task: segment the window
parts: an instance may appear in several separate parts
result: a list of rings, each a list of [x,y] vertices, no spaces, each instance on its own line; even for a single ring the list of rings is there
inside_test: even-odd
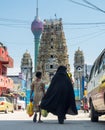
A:
[[[104,55],[103,61],[103,65],[105,65],[105,57]]]
[[[99,68],[99,73],[104,69],[105,63],[105,54],[103,54],[100,59]]]
[[[4,98],[2,97],[0,97],[0,101],[4,101]]]
[[[89,78],[89,82],[92,78],[94,73],[95,64],[94,64],[91,69],[90,75]]]
[[[51,42],[53,42],[53,38],[51,38]]]
[[[103,71],[105,68],[105,54],[104,52],[103,61]]]
[[[51,58],[54,58],[53,54],[52,56],[51,54]]]
[[[11,103],[11,100],[8,98],[6,98],[6,101]]]
[[[53,46],[51,46],[51,49],[53,49]]]
[[[99,72],[99,64],[95,66],[94,72],[94,76],[98,76],[97,75]]]
[[[53,65],[50,65],[50,69],[54,68],[53,67]]]

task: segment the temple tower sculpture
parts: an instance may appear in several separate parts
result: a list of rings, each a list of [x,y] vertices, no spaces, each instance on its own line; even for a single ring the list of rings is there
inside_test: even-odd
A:
[[[32,60],[29,52],[27,51],[23,54],[23,58],[21,60],[21,67],[22,81],[22,90],[25,91],[26,95],[26,104],[29,103],[30,97],[30,86],[32,82]]]
[[[75,52],[74,61],[74,77],[76,78],[83,75],[84,73],[84,56],[82,51],[78,48],[79,49]]]
[[[43,24],[40,20],[38,16],[38,0],[37,1],[37,5],[36,12],[36,16],[34,20],[31,25],[31,30],[34,36],[35,41],[34,44],[35,49],[34,50],[34,71],[36,71],[37,65],[37,58],[39,53],[40,39],[41,34],[43,29]]]
[[[61,19],[56,19],[44,20],[44,27],[41,39],[39,51],[38,62],[38,68],[36,69],[40,69],[43,73],[44,78],[45,76],[49,77],[50,80],[51,78],[55,73],[59,65],[63,65],[67,66],[68,72],[70,71],[69,59],[67,47],[66,42],[65,35],[63,31],[62,19],[60,18]]]
[[[83,96],[83,90],[84,92],[83,88],[84,90],[84,56],[82,51],[78,48],[79,49],[75,52],[74,59],[74,75],[75,83],[74,84],[76,92],[76,96],[75,96],[78,103],[80,103],[80,99],[81,100]]]

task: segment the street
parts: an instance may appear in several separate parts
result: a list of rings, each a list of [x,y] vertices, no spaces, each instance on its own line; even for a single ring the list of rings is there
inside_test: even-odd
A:
[[[49,113],[49,114],[46,118],[42,117],[43,123],[33,123],[32,118],[34,117],[29,117],[26,113],[26,111],[16,111],[13,113],[7,113],[9,114],[0,113],[0,130],[42,130],[40,129],[47,130],[71,130],[69,129],[74,130],[94,130],[92,129],[99,130],[105,130],[105,116],[100,117],[99,121],[98,123],[94,123],[90,121],[89,114],[87,113],[83,113],[83,111],[79,111],[79,114],[75,116],[67,115],[66,118],[68,119],[66,119],[64,124],[58,124],[57,117]]]

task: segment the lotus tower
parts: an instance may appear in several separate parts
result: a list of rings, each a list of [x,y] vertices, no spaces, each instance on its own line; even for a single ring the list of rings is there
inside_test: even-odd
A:
[[[31,25],[31,30],[34,36],[34,40],[35,38],[34,43],[34,70],[36,73],[37,65],[37,60],[39,51],[40,41],[40,37],[43,30],[43,22],[39,19],[38,14],[38,0],[37,1],[37,5],[36,12],[36,16],[34,20]]]

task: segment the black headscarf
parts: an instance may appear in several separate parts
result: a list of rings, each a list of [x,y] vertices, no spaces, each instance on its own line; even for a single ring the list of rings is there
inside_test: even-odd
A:
[[[58,116],[62,116],[64,117],[66,113],[76,115],[77,113],[76,105],[75,102],[75,98],[74,93],[73,86],[69,77],[66,71],[66,67],[64,66],[59,66],[56,72],[56,73],[52,79],[52,80],[46,93],[41,102],[41,108],[47,110],[47,111],[52,113]]]

